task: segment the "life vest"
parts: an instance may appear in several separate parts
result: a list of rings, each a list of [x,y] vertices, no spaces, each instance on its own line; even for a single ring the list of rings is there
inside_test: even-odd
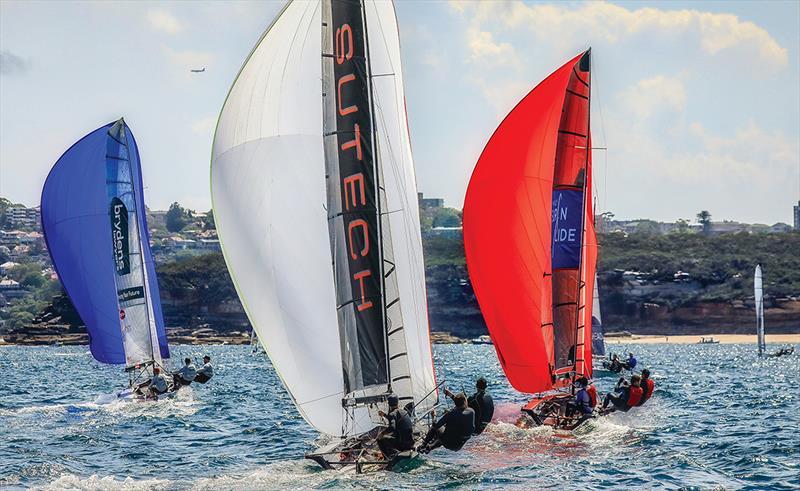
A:
[[[586,389],[586,390],[590,397],[591,406],[592,408],[596,407],[598,397],[596,387],[592,384],[590,384]]]
[[[637,405],[638,406],[642,405],[651,397],[654,390],[654,381],[651,379],[647,379],[643,382],[645,382],[645,388],[642,389],[642,395]]]
[[[628,392],[629,392],[627,403],[626,403],[628,407],[632,407],[637,406],[639,402],[642,397],[643,392],[641,387],[631,385]]]

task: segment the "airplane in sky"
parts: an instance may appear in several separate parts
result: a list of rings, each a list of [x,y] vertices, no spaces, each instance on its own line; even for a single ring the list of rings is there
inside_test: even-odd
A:
[[[193,73],[201,73],[205,72],[206,68],[204,67],[201,69],[191,69],[190,71]]]

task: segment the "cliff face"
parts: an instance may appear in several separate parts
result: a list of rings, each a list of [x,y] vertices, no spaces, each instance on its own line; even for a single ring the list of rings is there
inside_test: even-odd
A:
[[[599,283],[603,319],[607,332],[624,330],[642,334],[752,333],[754,328],[754,312],[751,276],[755,258],[768,267],[769,280],[765,285],[768,293],[779,297],[765,296],[767,329],[772,333],[800,332],[800,301],[797,297],[800,283],[800,263],[794,250],[800,246],[800,234],[785,234],[786,237],[759,238],[745,237],[704,238],[700,237],[662,237],[654,239],[602,237]],[[172,330],[212,329],[215,333],[236,335],[250,330],[249,322],[235,291],[220,253],[212,253],[184,260],[168,262],[158,267],[159,284],[166,325]],[[487,333],[469,278],[463,255],[463,243],[460,238],[433,237],[425,239],[426,282],[431,331],[447,333],[463,338],[472,338]],[[72,325],[68,332],[75,332],[80,320],[66,297],[57,297],[35,324],[42,328],[51,328],[56,323]],[[760,257],[749,249],[755,247],[762,252]],[[673,271],[692,271],[674,276]]]

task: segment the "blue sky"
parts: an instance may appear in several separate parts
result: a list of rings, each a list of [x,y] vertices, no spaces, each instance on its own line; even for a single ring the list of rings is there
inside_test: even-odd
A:
[[[502,118],[526,92],[565,61],[587,47],[594,48],[593,131],[595,146],[608,146],[608,152],[595,151],[595,176],[600,208],[623,218],[690,219],[701,209],[710,209],[713,218],[765,223],[791,222],[791,207],[800,197],[800,2],[459,2],[399,1],[397,7],[402,39],[409,120],[420,191],[460,208],[472,168],[485,143]],[[102,124],[124,116],[136,134],[143,161],[148,206],[163,209],[175,200],[198,210],[209,208],[208,165],[214,124],[225,95],[244,58],[283,3],[275,2],[16,2],[0,2],[0,195],[30,205],[37,204],[41,186],[52,163],[77,139]],[[207,67],[202,75],[189,73],[195,67]]]

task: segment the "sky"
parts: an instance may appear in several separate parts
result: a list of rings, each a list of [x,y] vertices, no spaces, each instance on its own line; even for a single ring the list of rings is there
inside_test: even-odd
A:
[[[700,210],[710,210],[713,219],[763,223],[792,222],[792,207],[800,198],[800,1],[679,2],[501,2],[400,0],[396,4],[401,36],[408,114],[419,189],[429,197],[444,197],[446,205],[460,208],[475,161],[499,122],[528,91],[563,63],[591,45],[593,58],[592,128],[594,151],[594,172],[599,211],[609,211],[623,219],[692,220]],[[222,103],[240,66],[283,2],[89,2],[0,0],[0,196],[31,206],[38,204],[41,188],[50,167],[67,148],[89,131],[124,116],[136,135],[142,160],[146,202],[151,209],[166,209],[174,200],[197,211],[210,208],[209,163],[213,132]],[[206,67],[204,74],[192,74],[189,69]]]

